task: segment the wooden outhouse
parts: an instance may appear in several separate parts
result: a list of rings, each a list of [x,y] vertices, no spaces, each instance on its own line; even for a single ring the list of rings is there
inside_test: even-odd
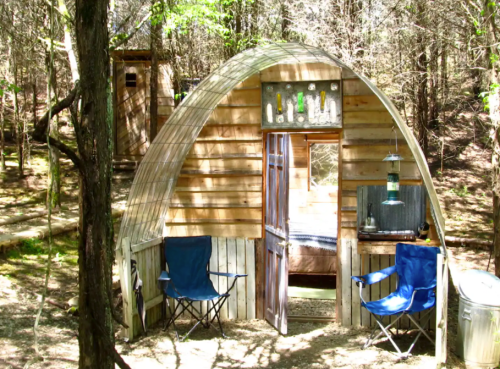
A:
[[[213,244],[210,270],[248,273],[248,279],[239,282],[222,316],[227,319],[266,319],[284,334],[287,326],[287,291],[289,267],[297,273],[336,275],[336,321],[347,326],[371,326],[375,323],[361,306],[357,288],[350,277],[393,265],[396,243],[403,242],[441,248],[439,260],[436,318],[433,323],[436,335],[438,363],[445,360],[447,279],[447,260],[444,239],[444,221],[425,159],[413,135],[390,100],[368,80],[319,48],[297,43],[268,45],[245,51],[219,67],[198,85],[173,112],[144,156],[134,180],[121,226],[117,249],[121,275],[125,318],[130,327],[126,334],[132,338],[139,330],[130,283],[130,258],[136,260],[144,283],[144,295],[151,323],[159,319],[162,296],[155,283],[161,269],[161,243],[164,236],[211,235]],[[399,199],[405,205],[385,205],[389,177],[385,157],[396,152],[401,156],[399,178]],[[396,280],[389,279],[365,290],[366,299],[379,299],[395,289]],[[375,237],[364,232],[368,203],[372,203],[372,212],[386,236]],[[430,225],[427,240],[410,240],[424,221]],[[305,253],[300,247],[306,240],[323,244],[317,251],[312,245]],[[224,289],[226,280],[213,278],[215,288]],[[394,191],[397,185],[391,181],[389,188]],[[410,323],[407,319],[402,324],[409,328]]]
[[[113,64],[113,81],[114,87],[113,91],[114,111],[114,162],[135,161],[141,160],[151,143],[149,110],[150,102],[150,87],[151,55],[150,51],[140,50],[121,50],[112,52]],[[160,61],[159,65],[158,88],[158,126],[158,132],[172,113],[174,108],[174,94],[171,69],[168,63]]]

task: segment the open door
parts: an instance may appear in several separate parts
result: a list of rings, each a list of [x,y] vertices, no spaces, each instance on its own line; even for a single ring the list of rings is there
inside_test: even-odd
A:
[[[288,165],[289,135],[281,133],[268,133],[267,137],[266,156],[266,197],[265,232],[266,260],[265,318],[272,325],[282,334],[287,334],[287,300],[288,278],[288,181],[289,174]]]

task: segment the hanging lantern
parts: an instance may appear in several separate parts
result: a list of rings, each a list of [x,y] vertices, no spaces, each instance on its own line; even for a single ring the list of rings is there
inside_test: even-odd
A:
[[[387,162],[387,170],[388,174],[387,179],[387,200],[382,203],[384,205],[404,205],[404,202],[399,200],[399,183],[400,163],[403,159],[397,152],[397,132],[395,132],[396,136],[396,153],[394,154],[389,153],[383,160],[383,161]],[[393,129],[395,131],[394,126]]]

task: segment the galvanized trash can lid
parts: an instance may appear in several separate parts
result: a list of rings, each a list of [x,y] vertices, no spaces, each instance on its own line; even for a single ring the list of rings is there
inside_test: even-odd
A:
[[[475,303],[493,306],[500,306],[500,279],[492,274],[481,270],[469,270],[461,274],[459,287],[459,291],[462,296],[463,297]]]

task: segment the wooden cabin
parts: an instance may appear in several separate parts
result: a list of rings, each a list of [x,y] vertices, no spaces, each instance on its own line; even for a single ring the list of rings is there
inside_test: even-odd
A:
[[[437,290],[438,306],[433,325],[436,335],[438,361],[445,360],[446,344],[447,257],[444,242],[444,221],[425,159],[413,135],[389,99],[368,80],[322,50],[314,47],[295,43],[263,46],[239,54],[215,70],[176,108],[144,156],[132,186],[117,245],[117,253],[120,264],[125,318],[130,327],[125,333],[131,338],[140,331],[130,284],[130,258],[137,260],[143,283],[150,324],[159,319],[162,295],[155,285],[161,266],[161,244],[164,236],[211,235],[213,245],[210,270],[247,273],[249,278],[240,280],[222,316],[226,319],[265,319],[283,334],[287,329],[287,295],[289,273],[335,276],[331,288],[336,289],[336,301],[333,307],[335,320],[346,326],[372,326],[376,323],[361,306],[357,287],[349,278],[393,265],[396,243],[403,242],[441,248]],[[388,170],[383,158],[397,150],[402,157],[400,176],[400,198],[406,204],[395,206],[381,204],[387,196]],[[373,211],[383,231],[393,232],[392,237],[379,238],[363,234],[368,202],[373,204]],[[396,288],[396,279],[388,279],[365,290],[365,300],[375,300],[387,295]],[[429,223],[428,241],[418,239],[408,241],[408,233],[416,234],[421,222]],[[212,277],[215,288],[225,289],[227,280]],[[404,320],[402,328],[410,328],[410,321]],[[324,243],[323,247],[313,245],[318,239]]]

